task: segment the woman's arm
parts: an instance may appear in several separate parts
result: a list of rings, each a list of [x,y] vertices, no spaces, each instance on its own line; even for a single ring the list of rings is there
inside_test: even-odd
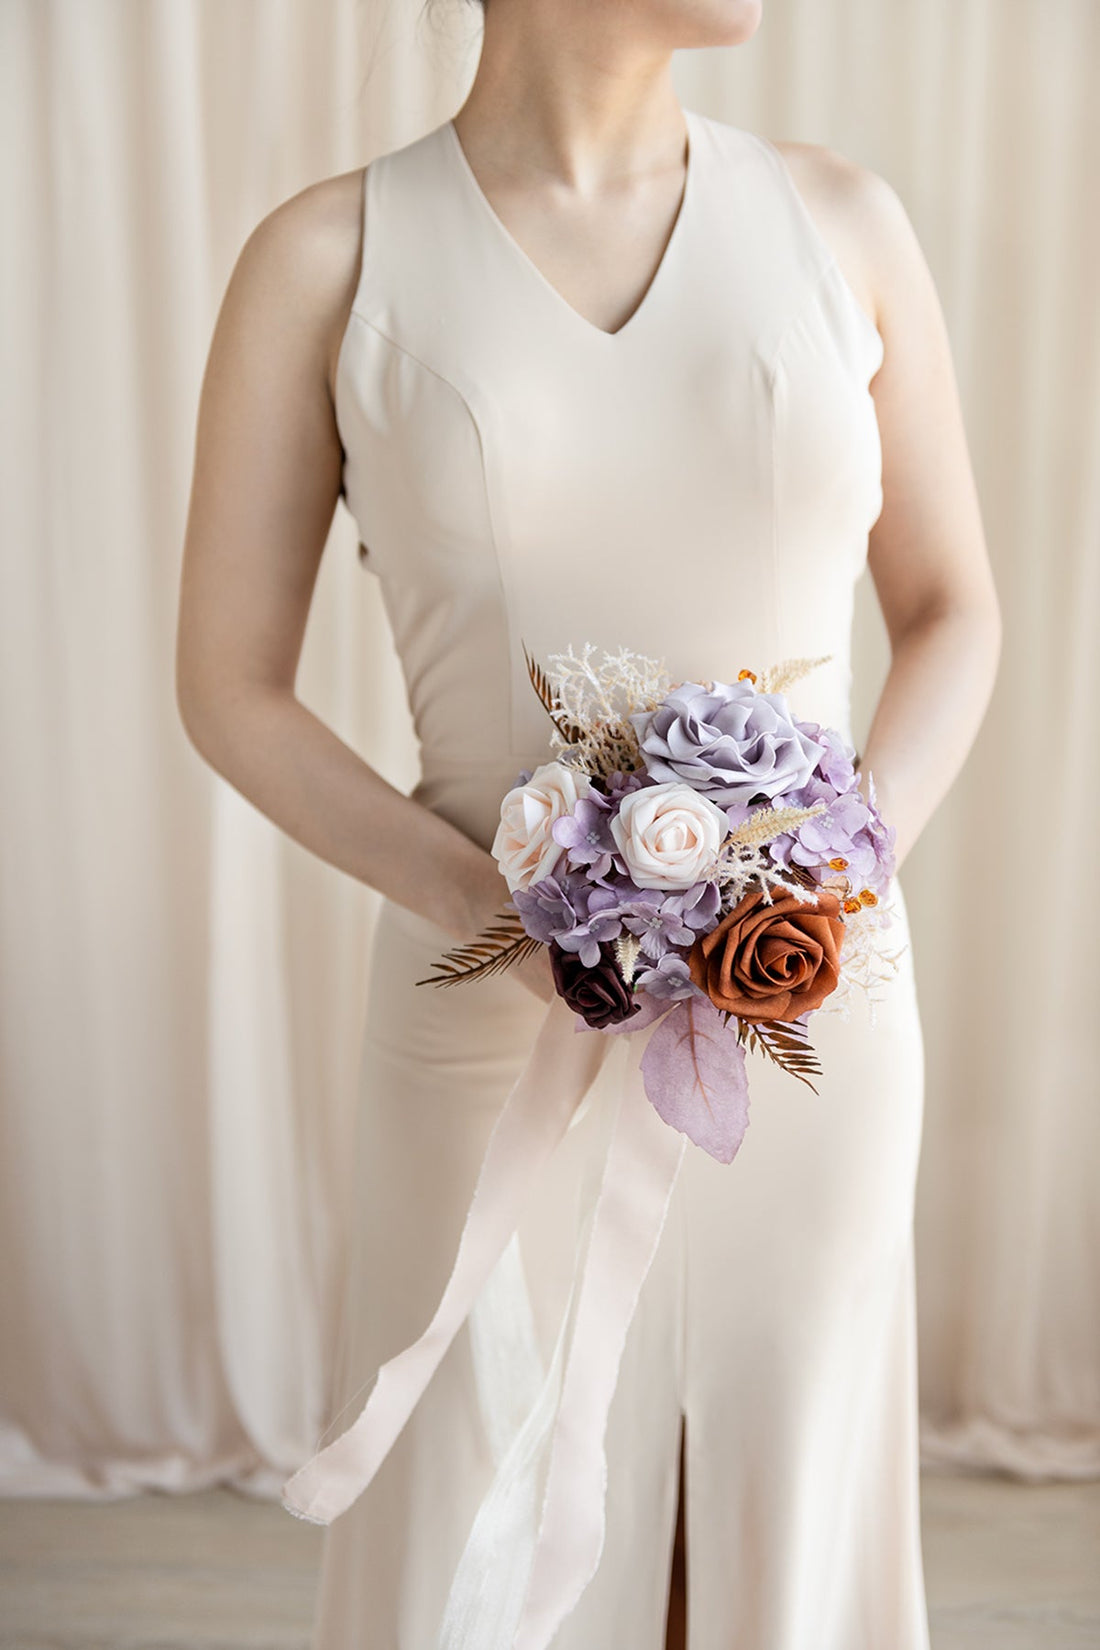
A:
[[[873,172],[849,166],[841,186],[846,195],[851,245],[856,245],[884,345],[884,362],[871,385],[883,447],[883,510],[870,536],[869,566],[891,643],[891,663],[861,755],[862,787],[872,775],[882,815],[896,827],[899,866],[958,774],[975,739],[990,698],[1000,656],[1001,620],[970,461],[946,326],[934,284],[908,216],[892,188]]]
[[[354,294],[361,235],[361,171],[315,184],[281,205],[256,227],[241,251],[221,304],[202,384],[181,583],[176,665],[177,704],[189,739],[211,766],[291,837],[325,860],[464,940],[477,934],[507,900],[507,889],[492,856],[453,825],[391,785],[295,697],[295,681],[314,583],[340,490],[342,457],[331,393],[334,359]],[[553,992],[548,963],[540,955],[514,972],[546,1000]]]

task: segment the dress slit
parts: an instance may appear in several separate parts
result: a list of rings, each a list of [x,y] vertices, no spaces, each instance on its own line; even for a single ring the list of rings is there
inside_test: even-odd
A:
[[[681,1413],[676,1524],[673,1544],[665,1643],[665,1650],[686,1650],[687,1563],[685,1501],[685,1440],[686,1418]]]

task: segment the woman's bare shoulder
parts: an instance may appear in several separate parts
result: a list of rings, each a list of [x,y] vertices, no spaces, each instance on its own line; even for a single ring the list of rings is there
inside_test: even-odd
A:
[[[239,252],[226,291],[223,307],[248,315],[252,325],[275,337],[285,328],[292,325],[300,344],[311,349],[322,364],[331,394],[333,388],[336,358],[358,281],[361,259],[363,171],[361,167],[311,183],[270,210],[253,228]]]
[[[885,177],[828,146],[794,141],[775,142],[786,162],[795,184],[852,287],[873,321],[880,326],[901,283],[923,259],[909,215],[898,193]]]

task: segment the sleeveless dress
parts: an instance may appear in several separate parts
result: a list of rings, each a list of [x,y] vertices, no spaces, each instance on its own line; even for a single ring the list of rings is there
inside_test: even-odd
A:
[[[345,452],[344,495],[359,527],[363,565],[380,579],[422,752],[416,798],[489,848],[504,793],[553,751],[525,662],[587,641],[663,659],[673,680],[727,680],[785,659],[830,657],[787,691],[792,712],[850,733],[852,594],[882,502],[879,434],[869,386],[884,348],[771,143],[689,109],[687,184],[664,257],[640,305],[614,334],[581,318],[520,248],[481,191],[450,120],[364,169],[362,271],[336,368],[336,414]],[[689,1650],[928,1650],[920,1538],[913,1223],[923,1098],[923,1049],[904,898],[895,876],[890,942],[901,955],[874,1008],[857,991],[848,1013],[819,1011],[809,1027],[823,1070],[817,1092],[750,1054],[750,1125],[733,1163],[723,1164],[686,1140],[618,1355],[597,1474],[559,1520],[562,1540],[583,1525],[591,1567],[572,1567],[564,1620],[512,1638],[547,1468],[544,1447],[517,1466],[516,1437],[561,1346],[614,1118],[602,1074],[530,1185],[508,1246],[360,1494],[327,1524],[313,1650],[663,1650],[683,1431]],[[448,1282],[493,1126],[553,1013],[506,973],[446,988],[419,984],[455,941],[437,925],[384,900],[376,927],[361,1074],[356,1206],[333,1431],[351,1421],[381,1368],[424,1334]]]

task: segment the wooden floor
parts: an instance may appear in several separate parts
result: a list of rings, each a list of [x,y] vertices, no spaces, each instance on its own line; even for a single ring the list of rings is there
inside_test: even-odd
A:
[[[0,1502],[0,1650],[306,1650],[321,1531],[271,1504],[251,1501],[225,1490],[189,1496],[150,1496],[108,1503]],[[1029,1486],[1007,1479],[926,1475],[923,1486],[924,1550],[935,1650],[1100,1650],[1100,1483]]]

